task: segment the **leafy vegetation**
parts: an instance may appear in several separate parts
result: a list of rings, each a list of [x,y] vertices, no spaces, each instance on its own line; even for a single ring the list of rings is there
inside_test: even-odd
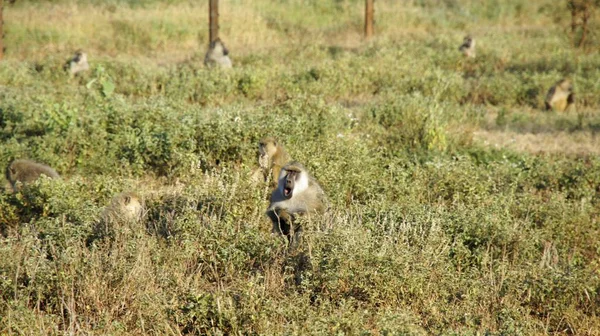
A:
[[[469,1],[376,1],[376,37],[370,41],[361,40],[363,1],[222,1],[220,34],[231,51],[234,64],[232,71],[209,71],[201,63],[207,41],[206,4],[183,1],[20,1],[5,8],[7,58],[0,63],[0,167],[15,158],[30,158],[51,165],[64,177],[60,180],[41,179],[19,193],[0,193],[0,334],[235,334],[514,335],[559,334],[598,335],[600,328],[600,160],[594,144],[582,148],[579,139],[593,140],[600,127],[600,62],[597,38],[589,29],[585,49],[572,48],[568,3],[545,0]],[[282,239],[272,235],[266,215],[268,186],[254,186],[250,180],[259,138],[268,135],[280,138],[293,158],[303,162],[322,184],[332,204],[330,213],[318,223],[308,223],[301,255],[290,252]],[[121,230],[107,238],[94,235],[103,208],[121,191],[136,191],[144,196],[147,207],[141,230]],[[577,109],[564,114],[541,111],[547,88],[565,75],[575,82]],[[87,50],[92,70],[74,79],[58,70],[76,48]],[[457,50],[466,32],[477,37],[477,59],[465,60]],[[500,134],[514,137],[510,145],[497,145]],[[561,136],[563,147],[551,149],[549,139]],[[598,23],[598,11],[589,18],[588,28]]]

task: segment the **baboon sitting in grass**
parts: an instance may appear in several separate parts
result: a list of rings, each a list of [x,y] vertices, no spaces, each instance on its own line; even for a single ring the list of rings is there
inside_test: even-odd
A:
[[[566,79],[561,79],[552,86],[549,90],[546,96],[545,102],[545,106],[546,110],[553,110],[562,112],[566,111],[569,107],[575,103],[575,96],[573,90],[573,85],[570,80]]]
[[[302,229],[295,220],[301,216],[308,216],[316,214],[324,214],[327,208],[327,199],[323,190],[317,181],[311,176],[303,165],[297,162],[292,162],[285,165],[281,170],[278,182],[278,186],[272,193],[269,206],[267,210],[267,214],[271,220],[273,225],[272,231],[283,235],[287,237],[290,243],[296,245],[299,241]]]
[[[89,70],[89,66],[87,58],[87,54],[81,50],[77,50],[72,58],[68,60],[65,64],[63,68],[66,71],[72,76],[76,75],[81,72]]]
[[[88,244],[98,239],[103,239],[109,237],[110,240],[120,237],[127,236],[142,229],[140,223],[144,214],[144,201],[137,193],[131,192],[125,192],[115,196],[101,214],[101,217],[95,228],[92,236],[88,240]]]
[[[204,61],[205,66],[209,67],[230,68],[232,67],[232,63],[229,57],[229,51],[220,39],[218,38],[209,44],[209,48],[206,54]]]
[[[463,42],[459,48],[459,52],[460,50],[466,57],[475,58],[476,55],[475,50],[475,39],[469,35],[464,38]]]
[[[131,222],[136,222],[140,220],[143,213],[144,207],[142,198],[136,193],[130,192],[126,192],[118,195],[113,198],[109,206],[103,211],[102,217],[104,221]]]
[[[280,172],[282,167],[291,160],[291,159],[281,143],[276,139],[272,137],[266,137],[259,140],[258,153],[258,161],[259,167],[254,171],[253,178],[254,182],[262,181],[266,181],[270,178],[270,186],[274,188],[277,186]]]

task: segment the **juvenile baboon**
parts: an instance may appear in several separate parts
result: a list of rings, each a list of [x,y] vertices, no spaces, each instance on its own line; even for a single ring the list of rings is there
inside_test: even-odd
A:
[[[272,231],[286,236],[290,242],[298,242],[302,228],[295,222],[297,217],[312,214],[323,214],[327,208],[327,199],[323,190],[319,184],[307,171],[303,165],[297,162],[292,162],[285,165],[281,170],[278,186],[272,193],[269,206],[267,210],[267,214],[271,220],[273,225]]]
[[[87,244],[91,246],[96,240],[103,239],[107,239],[112,240],[126,237],[135,232],[139,232],[141,219],[144,214],[144,204],[143,200],[137,193],[129,192],[124,192],[113,197],[109,205],[103,211],[99,220],[96,224],[92,235],[88,237]]]
[[[280,172],[282,167],[291,160],[291,159],[281,143],[273,137],[266,137],[259,140],[258,155],[258,161],[259,167],[255,172],[253,176],[254,180],[259,178],[264,181],[268,181],[269,174],[271,171],[271,178],[270,185],[273,187],[277,186]]]
[[[459,51],[461,51],[466,57],[470,57],[473,58],[476,56],[475,49],[475,39],[469,35],[464,38],[462,45],[459,47]]]
[[[568,108],[575,103],[575,96],[573,90],[573,86],[570,80],[566,79],[561,79],[552,86],[549,90],[546,96],[545,102],[545,106],[547,110],[554,110],[562,112]]]
[[[72,58],[67,61],[64,66],[63,69],[68,72],[72,76],[77,74],[80,72],[89,70],[89,66],[87,58],[87,54],[81,50],[77,50]]]
[[[204,62],[205,66],[210,67],[232,68],[232,63],[229,57],[229,51],[220,39],[218,38],[209,44],[209,48],[205,56]]]
[[[113,198],[109,206],[103,211],[102,218],[104,221],[117,222],[136,222],[141,219],[144,209],[143,200],[138,194],[131,192],[126,192],[117,195]]]
[[[55,170],[48,166],[43,164],[37,163],[33,161],[24,159],[18,159],[11,162],[6,169],[6,178],[9,182],[14,192],[16,192],[20,189],[20,185],[25,185],[34,181],[42,175],[44,175],[50,178],[59,178],[59,174]]]

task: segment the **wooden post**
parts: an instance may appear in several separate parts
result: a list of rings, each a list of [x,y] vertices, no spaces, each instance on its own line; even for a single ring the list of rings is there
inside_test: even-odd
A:
[[[373,20],[374,16],[374,0],[366,0],[365,11],[365,37],[368,38],[372,37],[372,36],[374,32]]]
[[[3,11],[4,1],[2,0],[0,0],[0,60],[2,60],[4,56],[4,31],[3,27],[4,23],[3,18]]]
[[[209,0],[209,42],[213,42],[215,40],[219,37],[219,10],[218,6],[219,0]]]

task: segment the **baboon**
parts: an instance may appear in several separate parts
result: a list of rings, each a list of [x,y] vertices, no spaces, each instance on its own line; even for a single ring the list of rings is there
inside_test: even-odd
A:
[[[127,237],[130,233],[138,232],[141,227],[139,224],[144,214],[144,204],[143,200],[137,193],[129,192],[124,192],[113,197],[109,205],[104,210],[101,215],[100,219],[96,224],[93,233],[87,240],[87,245],[90,246],[97,240],[102,239],[107,239],[111,241],[115,239]]]
[[[232,68],[232,63],[229,57],[229,51],[220,39],[218,38],[209,44],[209,48],[206,54],[204,61],[205,66],[209,67]]]
[[[255,170],[253,177],[254,180],[262,179],[263,181],[267,181],[269,177],[269,173],[271,173],[271,178],[270,185],[273,187],[277,186],[280,172],[282,167],[291,160],[291,159],[281,143],[273,137],[266,137],[259,140],[258,159],[259,168]]]
[[[476,56],[475,49],[475,39],[469,35],[464,38],[462,45],[459,47],[459,51],[461,51],[466,57],[470,57],[473,58]]]
[[[138,194],[131,192],[126,192],[117,195],[113,198],[109,206],[104,211],[102,214],[102,219],[107,222],[136,222],[141,219],[144,209],[142,198]]]
[[[81,50],[77,50],[72,58],[67,61],[64,66],[63,69],[73,76],[80,72],[89,70],[89,65],[87,59],[87,54]]]
[[[9,182],[14,192],[17,192],[20,188],[20,184],[25,185],[34,181],[42,175],[44,175],[50,178],[60,178],[59,174],[53,169],[46,165],[34,162],[34,161],[23,159],[18,159],[11,162],[6,169],[6,178]]]
[[[316,214],[323,214],[327,208],[327,199],[323,190],[319,184],[307,171],[303,165],[297,162],[290,162],[281,169],[278,186],[272,193],[267,213],[273,224],[272,232],[281,234],[287,237],[290,243],[297,243],[300,237],[300,233],[303,229],[296,222],[297,217],[305,215]]]
[[[567,110],[569,107],[575,103],[575,96],[573,90],[573,85],[570,80],[566,79],[561,79],[552,86],[549,90],[546,96],[545,103],[546,110],[554,110],[562,112]]]

